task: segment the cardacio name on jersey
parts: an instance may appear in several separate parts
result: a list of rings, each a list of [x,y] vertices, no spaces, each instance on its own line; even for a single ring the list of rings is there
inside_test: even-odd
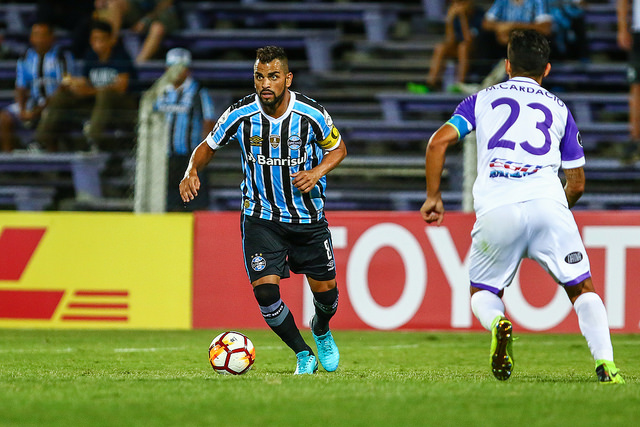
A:
[[[544,96],[554,101],[560,106],[565,106],[564,102],[557,97],[553,94],[539,87],[534,87],[527,85],[522,85],[516,84],[512,82],[505,82],[486,88],[485,91],[490,91],[499,89],[514,90],[531,94],[540,95]]]
[[[248,161],[255,163],[262,166],[284,166],[291,167],[301,165],[306,163],[308,156],[305,151],[301,157],[294,157],[278,158],[268,157],[262,154],[259,154],[254,156],[253,153],[248,153]]]

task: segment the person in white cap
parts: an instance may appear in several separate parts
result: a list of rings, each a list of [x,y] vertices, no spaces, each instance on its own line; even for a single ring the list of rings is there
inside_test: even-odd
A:
[[[197,145],[202,141],[214,124],[214,106],[207,90],[191,76],[190,67],[192,61],[190,52],[183,48],[173,48],[166,53],[166,68],[179,65],[183,68],[154,103],[154,110],[164,113],[166,122],[169,127],[169,163],[167,201],[167,211],[185,210],[175,183],[180,181],[189,161],[190,155]],[[187,205],[190,210],[202,210],[207,209],[209,204],[207,191],[203,191],[203,199],[194,204]]]

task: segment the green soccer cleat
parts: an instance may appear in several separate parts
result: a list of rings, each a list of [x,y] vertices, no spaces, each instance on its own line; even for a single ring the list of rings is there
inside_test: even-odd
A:
[[[327,331],[325,334],[317,335],[313,332],[313,324],[315,320],[315,315],[311,322],[311,327],[312,335],[316,343],[318,352],[318,357],[324,369],[328,372],[333,372],[337,370],[340,357],[338,348],[332,336],[331,331]]]
[[[302,351],[296,354],[297,362],[296,369],[294,373],[295,375],[308,374],[314,374],[318,369],[318,362],[316,357],[308,351]]]
[[[620,374],[618,369],[615,365],[613,361],[601,360],[596,360],[596,373],[601,384],[626,384],[623,378]]]
[[[492,367],[493,375],[499,380],[504,381],[510,378],[514,364],[514,360],[512,348],[513,337],[512,334],[512,323],[507,319],[500,316],[493,320],[491,330],[492,336],[490,362]]]

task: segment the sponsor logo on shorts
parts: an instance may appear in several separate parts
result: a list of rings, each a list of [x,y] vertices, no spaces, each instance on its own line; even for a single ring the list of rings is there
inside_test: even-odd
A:
[[[569,264],[576,264],[583,260],[583,254],[580,252],[576,251],[569,254],[564,258],[564,261]]]
[[[333,259],[331,260],[327,263],[328,270],[333,270],[335,267],[335,262]]]
[[[257,254],[255,255],[254,255],[251,261],[251,266],[253,270],[258,272],[264,270],[266,266],[266,260],[260,255],[262,254]]]

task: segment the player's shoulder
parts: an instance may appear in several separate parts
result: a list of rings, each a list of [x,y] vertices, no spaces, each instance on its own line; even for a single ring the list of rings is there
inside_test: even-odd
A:
[[[23,62],[25,62],[31,59],[37,59],[38,55],[35,50],[31,47],[30,47],[21,55],[18,57],[18,61]]]
[[[230,109],[236,110],[237,109],[241,109],[256,103],[257,102],[256,95],[254,94],[249,94],[240,99],[233,103],[230,107]]]
[[[294,109],[302,110],[311,115],[318,114],[316,115],[324,116],[325,112],[325,108],[318,102],[314,99],[308,96],[298,92],[293,92],[295,95],[295,102]]]
[[[230,105],[227,109],[218,119],[214,128],[214,132],[221,128],[227,129],[239,121],[248,116],[250,116],[259,112],[259,106],[258,108],[255,93],[244,97]]]
[[[255,114],[259,109],[257,102],[257,98],[255,94],[250,94],[238,100],[229,106],[227,110],[228,115],[233,113],[233,116],[238,117]]]

